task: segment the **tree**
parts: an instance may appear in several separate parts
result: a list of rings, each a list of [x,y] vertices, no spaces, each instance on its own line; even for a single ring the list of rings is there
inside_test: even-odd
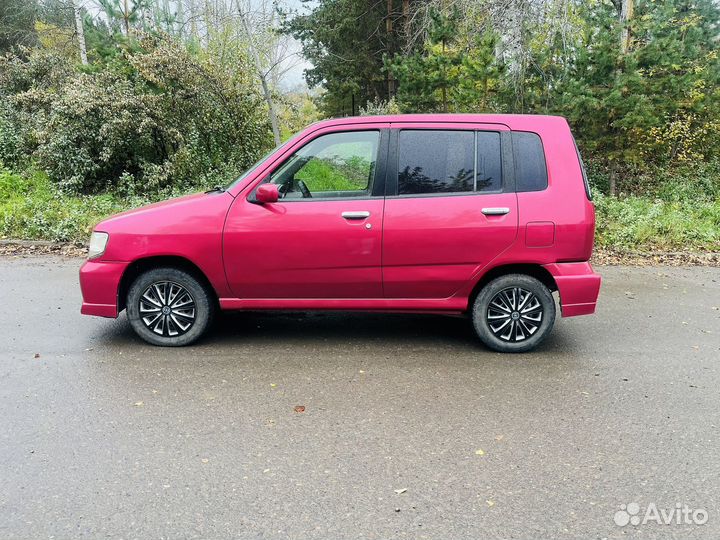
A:
[[[384,70],[384,58],[402,50],[407,37],[401,24],[418,0],[411,2],[364,0],[319,0],[309,14],[297,14],[286,21],[284,29],[301,42],[304,55],[314,66],[306,71],[306,80],[310,87],[322,85],[326,89],[322,101],[323,111],[330,116],[356,113],[352,103],[361,104],[377,99],[386,101],[389,97],[389,75]],[[312,0],[302,0],[305,5]]]
[[[585,149],[609,165],[611,173],[617,176],[628,167],[641,167],[649,163],[666,163],[679,160],[700,159],[719,149],[720,79],[717,36],[720,12],[712,0],[669,0],[659,3],[646,0],[635,3],[635,17],[629,23],[630,40],[624,53],[619,43],[624,24],[615,5],[604,2],[589,4],[583,11],[585,26],[578,48],[578,53],[568,76],[556,88],[553,110],[568,117]]]
[[[250,29],[249,25],[245,16],[239,8],[239,15],[243,26],[248,38],[249,46],[249,50],[254,63],[255,69],[261,82],[264,98],[268,106],[269,116],[271,124],[275,145],[279,146],[281,142],[276,110],[267,78],[267,73],[264,69],[256,46],[253,39],[253,35]]]
[[[35,45],[37,41],[37,37],[35,29],[35,23],[39,9],[36,0],[3,0],[0,3],[0,53],[12,50],[20,46],[31,46]]]
[[[398,84],[397,100],[402,110],[410,112],[443,111],[457,111],[468,112],[493,110],[496,105],[493,101],[498,89],[503,68],[495,56],[497,40],[492,32],[486,31],[462,40],[460,30],[460,13],[454,10],[447,14],[435,11],[431,17],[431,25],[423,50],[409,55],[399,54],[387,62],[387,68],[395,74]]]

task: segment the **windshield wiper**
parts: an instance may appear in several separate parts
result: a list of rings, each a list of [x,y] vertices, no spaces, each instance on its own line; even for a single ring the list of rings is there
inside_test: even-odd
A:
[[[225,188],[221,186],[216,186],[211,189],[207,191],[204,192],[207,194],[217,192],[224,192],[225,190]]]

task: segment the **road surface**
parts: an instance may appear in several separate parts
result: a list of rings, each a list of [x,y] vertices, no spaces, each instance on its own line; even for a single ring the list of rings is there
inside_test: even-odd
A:
[[[586,537],[591,538],[720,538],[720,270],[716,268],[600,267],[604,281],[597,315],[557,321],[550,339],[535,353],[512,356],[489,352],[477,341],[467,320],[434,316],[362,314],[237,314],[224,316],[210,336],[197,346],[181,349],[152,348],[135,338],[125,318],[109,320],[79,316],[78,259],[32,257],[0,259],[0,538],[274,538],[321,539]],[[667,525],[645,519],[648,508],[673,513],[679,503],[693,522]],[[633,516],[645,523],[621,525]]]

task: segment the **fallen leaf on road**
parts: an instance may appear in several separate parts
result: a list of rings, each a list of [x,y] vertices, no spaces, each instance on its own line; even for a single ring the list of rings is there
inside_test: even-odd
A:
[[[139,401],[134,403],[134,406],[139,407],[143,406],[144,404],[144,402],[143,401]]]
[[[35,353],[34,356],[35,359],[40,358],[40,354],[39,353]]]
[[[491,500],[486,500],[487,505],[490,507],[494,506],[495,502]]]
[[[299,405],[294,407],[294,411],[297,413],[303,413],[305,410],[305,406]]]
[[[401,494],[407,491],[407,488],[403,488],[401,489],[397,489],[393,491],[397,494]]]
[[[475,452],[475,454],[481,456],[485,455],[485,452],[481,449],[477,449]]]
[[[495,440],[499,441],[503,440],[504,436],[505,435],[497,435],[495,438]]]
[[[208,463],[209,461],[210,460],[206,458],[202,458],[204,459],[201,459],[202,463]]]
[[[277,385],[274,383],[272,383],[270,384],[271,388],[275,388]]]

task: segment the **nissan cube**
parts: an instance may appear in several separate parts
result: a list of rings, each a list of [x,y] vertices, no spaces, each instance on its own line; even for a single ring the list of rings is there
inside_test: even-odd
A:
[[[219,310],[344,310],[447,314],[469,316],[480,341],[497,352],[523,352],[537,347],[551,332],[556,316],[556,298],[563,317],[591,314],[595,309],[601,280],[588,263],[593,248],[595,213],[581,159],[566,119],[547,115],[407,115],[343,118],[316,123],[281,145],[227,187],[157,203],[114,216],[96,225],[90,241],[89,257],[80,270],[83,314],[115,318],[124,309],[134,331],[152,345],[180,346],[192,343],[205,334]]]

